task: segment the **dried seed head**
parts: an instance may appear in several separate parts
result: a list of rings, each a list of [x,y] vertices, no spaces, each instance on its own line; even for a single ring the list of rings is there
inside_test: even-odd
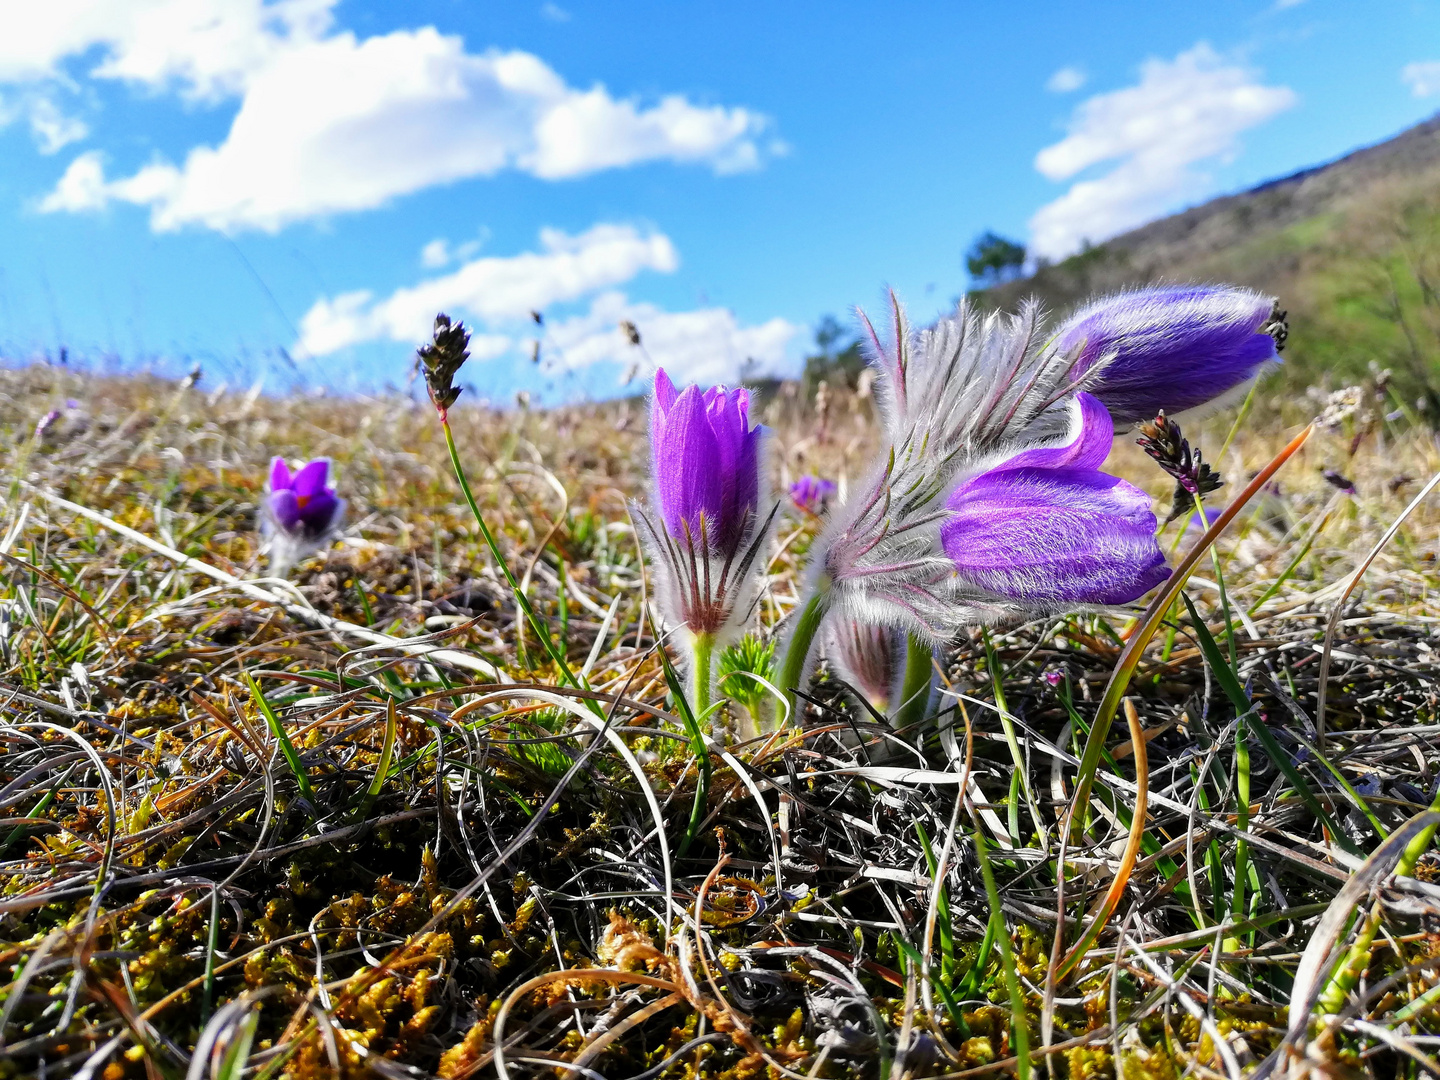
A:
[[[1177,482],[1167,523],[1186,513],[1193,508],[1198,498],[1217,490],[1224,483],[1221,475],[1204,462],[1199,447],[1192,448],[1177,422],[1168,418],[1162,409],[1153,421],[1139,425],[1143,436],[1136,442]]]
[[[447,314],[441,313],[436,316],[432,342],[422,345],[418,351],[418,360],[423,371],[431,399],[443,420],[448,409],[460,395],[462,389],[454,385],[454,378],[468,357],[469,334],[462,321],[453,324]]]

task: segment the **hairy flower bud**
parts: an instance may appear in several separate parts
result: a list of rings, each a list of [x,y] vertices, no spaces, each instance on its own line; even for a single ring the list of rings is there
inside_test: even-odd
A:
[[[692,385],[679,392],[662,369],[655,377],[651,419],[653,502],[658,524],[642,509],[637,512],[662,568],[662,595],[671,616],[695,633],[712,635],[734,627],[742,600],[751,595],[751,570],[775,510],[761,523],[760,457],[764,428],[749,426],[749,391],[714,387],[704,392]]]
[[[1105,405],[1119,431],[1155,416],[1162,409],[1173,415],[1206,405],[1222,405],[1246,389],[1267,365],[1277,362],[1289,329],[1274,299],[1242,288],[1192,286],[1156,288],[1121,293],[1090,303],[1072,315],[1058,330],[1051,344],[1058,353],[1075,357],[1074,378],[1094,373],[1083,385]]]

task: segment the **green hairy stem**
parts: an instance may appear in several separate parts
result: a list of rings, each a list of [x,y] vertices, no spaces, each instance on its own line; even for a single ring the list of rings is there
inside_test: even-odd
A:
[[[930,645],[920,640],[913,634],[907,634],[907,643],[905,671],[893,721],[897,728],[905,729],[922,722],[929,699],[929,690],[933,668],[933,651]]]
[[[787,722],[794,720],[797,698],[796,693],[803,677],[806,661],[817,633],[829,608],[831,578],[822,574],[801,610],[779,668],[779,688],[784,694],[788,707]]]
[[[693,660],[691,673],[693,709],[697,717],[703,717],[711,705],[711,687],[712,659],[714,651],[715,639],[713,634],[702,633],[695,635],[692,647]]]

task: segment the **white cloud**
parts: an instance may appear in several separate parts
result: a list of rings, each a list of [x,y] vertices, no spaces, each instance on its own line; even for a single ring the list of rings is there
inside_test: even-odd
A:
[[[88,126],[81,119],[66,114],[50,92],[43,90],[30,90],[9,99],[0,99],[0,129],[22,119],[26,121],[42,154],[54,154],[67,145],[84,138],[88,133]]]
[[[1440,60],[1433,61],[1420,61],[1409,63],[1402,69],[1401,78],[1411,89],[1413,96],[1423,98],[1440,94]]]
[[[1066,66],[1055,71],[1047,81],[1045,85],[1047,90],[1056,93],[1069,93],[1081,88],[1087,82],[1087,75],[1082,69],[1076,66]]]
[[[74,159],[54,189],[39,203],[39,209],[43,212],[70,211],[77,212],[102,208],[107,202],[106,185],[103,173],[102,155],[97,151],[90,151]]]
[[[451,260],[451,256],[448,241],[442,238],[437,238],[426,244],[421,250],[421,265],[429,270],[446,266]]]
[[[99,203],[121,201],[150,207],[152,227],[159,232],[196,224],[227,232],[250,228],[274,232],[294,222],[329,214],[370,209],[423,188],[514,169],[553,181],[654,160],[702,164],[722,173],[758,167],[766,119],[747,108],[697,104],[676,94],[651,103],[615,97],[602,85],[574,88],[538,57],[522,51],[471,53],[460,38],[426,26],[365,38],[332,29],[329,0],[99,0],[59,0],[39,6],[24,0],[0,0],[0,82],[41,81],[65,76],[64,61],[98,50],[101,60],[88,74],[209,101],[238,96],[240,103],[227,137],[216,146],[195,146],[180,165],[161,160],[94,188]],[[58,188],[46,206],[71,209]]]
[[[1153,218],[1181,200],[1203,194],[1211,179],[1195,166],[1210,159],[1234,157],[1240,133],[1293,106],[1299,98],[1288,87],[1263,85],[1245,68],[1227,63],[1203,42],[1172,60],[1149,59],[1142,65],[1140,82],[1135,86],[1090,97],[1075,109],[1066,138],[1038,152],[1035,167],[1050,180],[1066,180],[1102,162],[1119,162],[1099,177],[1077,181],[1063,196],[1041,208],[1030,220],[1033,253],[1053,259],[1071,254],[1087,240],[1098,241]]]
[[[751,360],[758,371],[775,371],[786,365],[788,345],[804,328],[778,317],[753,327],[740,324],[733,312],[721,307],[670,313],[650,304],[631,302],[623,293],[612,291],[595,297],[588,312],[550,324],[549,341],[554,342],[548,352],[568,368],[577,369],[608,361],[629,369],[640,357],[618,325],[623,320],[633,322],[640,332],[646,356],[678,380],[708,383],[732,381]]]
[[[543,18],[549,21],[557,23],[568,23],[572,17],[570,12],[556,4],[547,0],[541,7],[540,11]]]
[[[62,78],[65,61],[99,50],[99,59],[89,72],[92,77],[127,80],[158,90],[174,84],[189,98],[214,101],[241,92],[250,77],[281,50],[319,39],[331,26],[330,0],[169,0],[0,0],[0,22],[7,30],[0,38],[0,82],[19,83]]]
[[[436,312],[442,311],[497,326],[527,317],[530,311],[573,300],[630,280],[643,271],[671,272],[678,267],[678,256],[669,238],[658,232],[642,233],[631,226],[602,224],[574,236],[552,229],[541,230],[539,251],[504,257],[489,256],[469,261],[448,274],[405,287],[380,300],[368,291],[351,292],[317,301],[301,320],[298,348],[311,356],[326,355],[353,344],[382,339],[411,343],[427,338]]]
[[[742,325],[730,310],[714,307],[676,313],[630,299],[615,288],[647,270],[668,273],[678,268],[678,256],[667,236],[622,225],[601,224],[577,235],[543,229],[538,252],[473,259],[451,272],[378,298],[364,290],[319,299],[302,318],[296,352],[321,357],[364,342],[390,340],[412,345],[428,337],[437,311],[466,319],[475,329],[470,350],[477,361],[510,355],[517,363],[527,364],[536,330],[529,313],[590,297],[589,309],[580,314],[548,316],[541,334],[543,362],[574,370],[608,362],[627,368],[642,358],[618,327],[623,319],[639,326],[647,356],[680,378],[709,382],[731,379],[752,359],[761,371],[783,367],[789,344],[803,328],[778,317],[756,326]]]

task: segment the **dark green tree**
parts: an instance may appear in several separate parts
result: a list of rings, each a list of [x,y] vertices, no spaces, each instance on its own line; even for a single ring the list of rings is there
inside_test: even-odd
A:
[[[966,267],[974,283],[982,287],[989,287],[1015,278],[1022,272],[1026,256],[1025,246],[988,230],[975,240],[966,255]]]

